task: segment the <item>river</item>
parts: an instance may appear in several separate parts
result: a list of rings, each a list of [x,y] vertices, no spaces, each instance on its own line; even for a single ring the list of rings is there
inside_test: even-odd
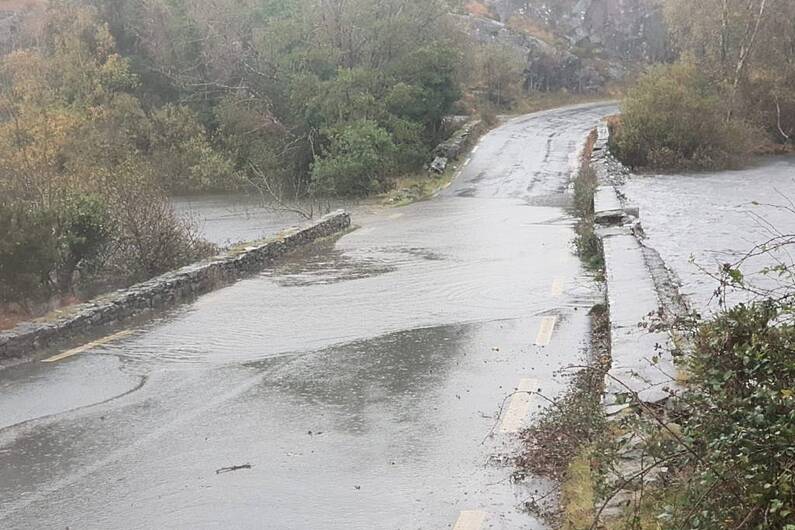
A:
[[[741,170],[670,175],[631,176],[621,189],[632,203],[640,207],[642,225],[648,238],[645,243],[658,251],[668,267],[675,273],[681,283],[681,292],[689,299],[695,311],[708,315],[719,309],[714,293],[718,283],[708,273],[717,273],[723,264],[735,262],[758,244],[763,243],[780,233],[795,234],[795,215],[791,201],[795,200],[795,156],[755,159],[749,167]],[[779,283],[774,277],[761,275],[760,271],[779,262],[793,264],[789,248],[773,254],[748,260],[742,268],[748,282],[766,288],[773,288]],[[729,305],[748,300],[753,297],[744,292],[732,292],[727,301]]]

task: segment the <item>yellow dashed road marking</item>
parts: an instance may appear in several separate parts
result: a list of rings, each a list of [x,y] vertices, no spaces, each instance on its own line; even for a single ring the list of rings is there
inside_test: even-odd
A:
[[[536,392],[539,388],[538,381],[534,379],[524,378],[520,382],[515,394],[512,397],[508,408],[503,415],[500,430],[503,433],[516,433],[524,426],[531,408],[535,396],[529,392]]]
[[[452,530],[479,530],[482,526],[486,517],[486,513],[482,511],[467,510],[461,512]]]
[[[405,214],[401,213],[396,213],[389,216],[388,219],[392,220],[397,219],[401,217]]]
[[[538,346],[546,346],[550,343],[557,320],[558,316],[549,316],[542,319],[538,334],[535,343]]]
[[[56,362],[61,360],[89,350],[95,347],[103,345],[127,336],[133,333],[132,329],[119,332],[75,348],[66,351],[43,360],[41,361],[46,363]]]
[[[563,290],[563,282],[561,278],[556,278],[553,282],[551,288],[551,295],[554,297],[558,297],[562,294]]]

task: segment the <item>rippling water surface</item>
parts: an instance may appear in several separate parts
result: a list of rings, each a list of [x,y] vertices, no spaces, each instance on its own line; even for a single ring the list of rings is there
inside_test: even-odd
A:
[[[735,262],[755,246],[781,233],[795,234],[795,212],[791,211],[795,195],[795,157],[779,157],[757,160],[752,167],[738,171],[660,176],[638,176],[630,178],[623,188],[630,201],[640,207],[642,223],[648,237],[648,244],[658,250],[668,266],[679,276],[685,293],[700,311],[714,311],[716,302],[713,296],[717,283],[705,273],[716,273],[722,264]],[[751,260],[743,267],[749,281],[772,288],[776,283],[758,274],[760,270],[777,262],[794,263],[788,250],[771,256]],[[747,299],[746,295],[735,293],[729,299],[730,304]]]
[[[172,203],[177,213],[188,219],[201,235],[210,242],[223,246],[242,241],[252,241],[272,234],[292,226],[306,222],[306,218],[299,213],[290,209],[265,202],[260,195],[253,193],[216,194],[172,197]],[[305,212],[324,212],[340,208],[356,211],[367,208],[352,201],[336,201],[319,204],[297,204],[298,208]]]

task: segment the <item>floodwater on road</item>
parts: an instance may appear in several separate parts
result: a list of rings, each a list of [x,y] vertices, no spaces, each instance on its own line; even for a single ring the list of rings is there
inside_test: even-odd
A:
[[[792,207],[795,200],[795,157],[774,157],[757,159],[750,168],[734,171],[657,176],[631,176],[622,188],[630,202],[640,207],[642,225],[647,236],[646,244],[658,251],[668,267],[677,275],[682,285],[681,291],[689,298],[695,310],[707,314],[717,309],[717,301],[713,295],[718,283],[706,273],[716,274],[723,264],[734,263],[756,246],[780,234],[795,234],[795,211]],[[770,256],[761,256],[746,262],[742,268],[747,280],[758,286],[774,288],[776,284],[772,277],[758,274],[762,269],[780,262],[792,264],[793,260],[787,248]],[[732,293],[727,301],[730,305],[748,299],[747,293]]]
[[[463,512],[485,517],[484,529],[544,528],[544,524],[521,509],[526,502],[551,490],[541,478],[514,483],[509,455],[517,452],[517,433],[545,403],[541,398],[514,395],[517,388],[555,396],[565,387],[564,368],[581,363],[589,345],[589,310],[600,294],[572,251],[573,222],[563,207],[577,152],[589,130],[616,107],[596,104],[560,109],[512,120],[484,137],[454,183],[436,198],[402,208],[354,212],[355,231],[306,248],[267,270],[138,325],[129,336],[50,364],[32,362],[3,370],[0,396],[0,528],[238,528],[383,530],[451,528]],[[213,206],[218,227],[227,222],[243,227],[232,238],[248,239],[248,229],[266,231],[269,220],[225,216],[229,206],[221,201]]]

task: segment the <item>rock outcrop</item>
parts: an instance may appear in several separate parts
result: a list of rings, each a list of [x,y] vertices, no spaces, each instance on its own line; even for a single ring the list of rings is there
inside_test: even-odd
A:
[[[621,80],[633,66],[660,61],[668,56],[667,32],[659,3],[652,0],[481,0],[480,8],[463,17],[474,39],[481,43],[494,42],[514,48],[527,59],[526,88],[543,91],[566,89],[577,92],[596,91],[610,81]]]

